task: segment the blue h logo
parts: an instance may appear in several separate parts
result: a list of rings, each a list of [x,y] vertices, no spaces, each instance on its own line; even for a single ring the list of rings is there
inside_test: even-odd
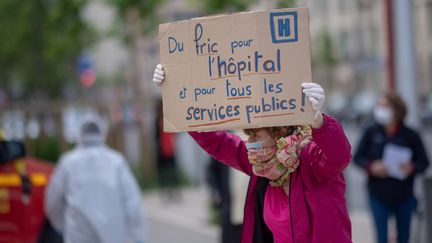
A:
[[[278,28],[279,36],[283,36],[286,37],[290,36],[290,19],[286,18],[288,19],[278,19]]]
[[[297,42],[298,40],[298,29],[297,16],[297,12],[276,12],[274,13],[270,13],[270,29],[272,37],[272,43]]]

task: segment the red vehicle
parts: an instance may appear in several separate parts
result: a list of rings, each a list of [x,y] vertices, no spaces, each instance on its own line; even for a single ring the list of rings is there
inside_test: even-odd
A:
[[[41,242],[41,232],[44,231],[47,224],[44,213],[44,191],[53,170],[53,165],[43,161],[32,158],[25,157],[25,151],[23,143],[14,141],[0,141],[0,243],[32,243]]]

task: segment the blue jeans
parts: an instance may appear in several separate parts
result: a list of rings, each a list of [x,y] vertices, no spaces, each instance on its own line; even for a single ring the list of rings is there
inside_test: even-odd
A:
[[[403,202],[399,203],[390,203],[384,202],[377,198],[372,195],[369,195],[370,205],[372,212],[375,224],[377,236],[377,243],[388,243],[388,219],[393,213],[396,219],[398,243],[409,243],[409,238],[411,221],[411,217],[417,203],[415,198],[412,197]]]

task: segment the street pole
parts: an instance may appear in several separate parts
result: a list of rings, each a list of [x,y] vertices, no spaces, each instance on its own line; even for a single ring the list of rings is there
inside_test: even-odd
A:
[[[393,6],[392,1],[394,0],[385,0],[385,6],[386,28],[387,50],[387,59],[386,63],[387,75],[387,86],[388,90],[392,92],[395,91],[395,86],[394,59],[394,55],[393,22]]]
[[[423,229],[423,231],[424,229],[426,234],[425,237],[426,237],[425,242],[432,242],[432,228],[431,230],[432,224],[432,177],[428,176],[426,176],[423,180],[423,184],[424,204],[424,214],[422,217],[425,221],[424,220],[425,225]]]
[[[397,90],[400,94],[407,104],[408,112],[407,123],[412,126],[419,128],[420,124],[419,119],[419,109],[417,96],[416,75],[416,63],[414,43],[414,29],[412,13],[413,13],[413,1],[409,0],[394,0],[394,4],[393,9],[394,13],[393,17],[394,23],[395,59],[395,69]],[[432,177],[422,178],[423,182],[423,188],[424,212],[422,217],[425,221],[426,242],[432,242],[432,235],[431,231],[432,221]]]
[[[413,22],[412,13],[413,9],[411,0],[393,0],[393,23],[394,25],[393,32],[395,51],[395,67],[396,89],[406,103],[408,110],[407,123],[414,127],[419,127],[419,120],[416,79],[416,62],[415,58]]]

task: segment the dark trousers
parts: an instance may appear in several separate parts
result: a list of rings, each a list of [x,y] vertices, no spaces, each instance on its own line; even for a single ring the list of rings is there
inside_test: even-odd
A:
[[[237,243],[241,242],[242,232],[243,224],[237,225],[230,224],[226,225],[222,225],[222,243]]]
[[[63,243],[63,239],[61,235],[55,230],[47,219],[46,219],[43,225],[38,239],[38,243]]]
[[[372,195],[369,195],[370,205],[372,212],[375,224],[377,237],[377,243],[388,243],[388,220],[391,215],[394,215],[396,219],[398,243],[408,243],[409,239],[411,220],[412,213],[416,207],[416,199],[412,197],[400,203],[391,203],[385,202]]]

